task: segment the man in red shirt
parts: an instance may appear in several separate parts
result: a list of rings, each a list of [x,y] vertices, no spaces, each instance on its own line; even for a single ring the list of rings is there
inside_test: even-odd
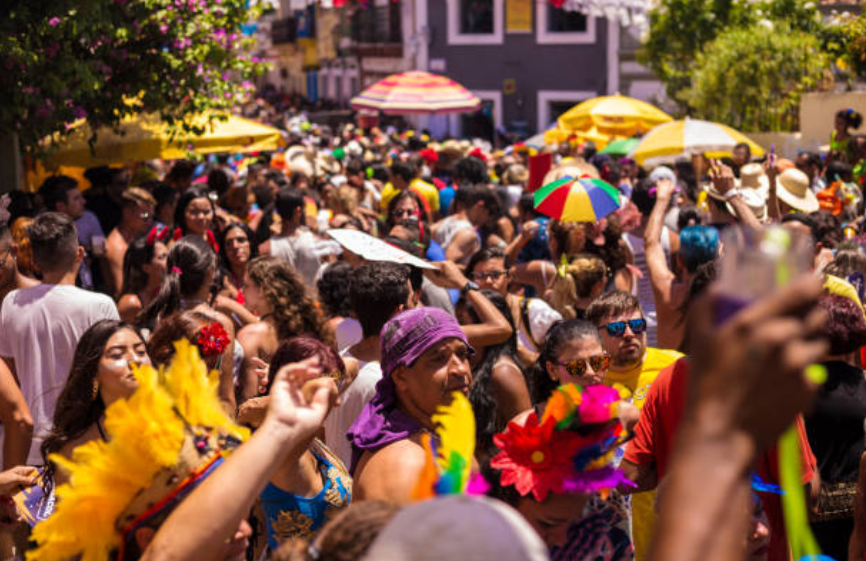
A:
[[[622,466],[627,476],[638,485],[632,492],[654,489],[667,473],[672,452],[675,445],[676,433],[683,415],[687,394],[690,369],[687,358],[681,358],[661,371],[647,394],[639,421],[635,427],[635,437],[627,444]],[[767,561],[790,561],[780,498],[777,494],[759,493],[771,528],[771,538]],[[820,485],[814,456],[809,445],[802,417],[798,416],[796,422],[802,455],[801,467],[803,484],[812,487],[811,496],[816,496]],[[764,454],[753,470],[765,482],[779,484],[778,453],[775,446]]]

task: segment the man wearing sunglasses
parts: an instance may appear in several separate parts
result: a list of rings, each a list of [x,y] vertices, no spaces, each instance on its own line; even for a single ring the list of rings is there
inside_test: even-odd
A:
[[[639,302],[633,295],[622,291],[614,291],[601,295],[592,302],[586,312],[587,319],[599,329],[604,350],[610,357],[610,367],[605,376],[605,384],[611,385],[617,383],[625,387],[631,392],[634,405],[641,409],[649,389],[661,370],[683,356],[678,351],[647,348],[647,322]],[[635,544],[635,559],[644,559],[647,553],[655,521],[655,496],[652,492],[636,493],[633,498],[633,536]]]

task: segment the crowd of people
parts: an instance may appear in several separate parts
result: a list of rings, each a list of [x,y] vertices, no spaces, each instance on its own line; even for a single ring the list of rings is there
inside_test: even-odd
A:
[[[51,176],[34,195],[17,191],[2,201],[0,228],[0,402],[4,559],[352,559],[789,560],[792,527],[783,515],[778,437],[793,426],[809,524],[822,551],[836,560],[862,560],[866,551],[864,431],[866,384],[864,375],[866,256],[862,183],[866,178],[866,138],[853,133],[863,118],[853,110],[840,110],[828,153],[754,159],[747,145],[736,146],[730,159],[695,157],[646,170],[631,159],[598,154],[593,143],[572,142],[541,150],[519,143],[499,150],[482,141],[432,139],[422,131],[319,125],[262,101],[258,108],[281,117],[288,146],[280,152],[88,169],[85,184],[65,175]],[[532,188],[566,177],[602,179],[620,192],[619,210],[592,223],[562,221],[536,211]],[[470,403],[475,433],[461,435],[473,452],[461,460],[472,481],[456,495],[419,500],[419,492],[436,455],[455,448],[441,430],[443,410],[463,397]],[[770,289],[755,293],[756,263],[735,260],[738,240],[761,239],[763,252],[780,238],[806,240],[803,270],[777,264]],[[377,259],[354,252],[329,231],[354,230],[396,250]],[[539,155],[552,162],[541,178],[529,173]],[[817,363],[824,367],[824,384],[803,373]]]

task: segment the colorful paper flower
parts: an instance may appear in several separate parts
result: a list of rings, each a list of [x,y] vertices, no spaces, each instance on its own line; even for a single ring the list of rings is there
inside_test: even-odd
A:
[[[215,321],[201,328],[197,341],[197,345],[203,356],[206,357],[220,355],[224,352],[230,342],[227,332],[219,322]]]
[[[491,460],[491,467],[502,470],[500,481],[503,486],[513,485],[523,497],[531,492],[537,501],[544,501],[550,492],[559,493],[564,492],[564,483],[574,471],[573,457],[581,448],[582,440],[577,433],[569,431],[556,431],[556,422],[551,418],[539,425],[537,415],[533,412],[523,426],[510,422],[505,432],[494,436],[494,443],[502,451]]]
[[[573,383],[558,388],[546,403],[544,415],[540,424],[536,413],[531,413],[524,426],[511,423],[504,433],[494,436],[494,442],[501,451],[491,462],[492,467],[501,470],[500,483],[504,486],[513,485],[522,497],[531,492],[536,500],[543,501],[549,493],[577,493],[606,492],[622,484],[631,484],[613,464],[615,450],[629,437],[617,418],[621,393],[616,388],[600,385],[583,387]]]

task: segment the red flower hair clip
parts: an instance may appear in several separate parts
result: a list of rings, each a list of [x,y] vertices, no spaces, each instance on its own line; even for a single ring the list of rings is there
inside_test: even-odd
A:
[[[223,327],[219,322],[215,321],[201,328],[196,343],[203,356],[208,357],[222,354],[230,343],[230,339],[227,333]]]

